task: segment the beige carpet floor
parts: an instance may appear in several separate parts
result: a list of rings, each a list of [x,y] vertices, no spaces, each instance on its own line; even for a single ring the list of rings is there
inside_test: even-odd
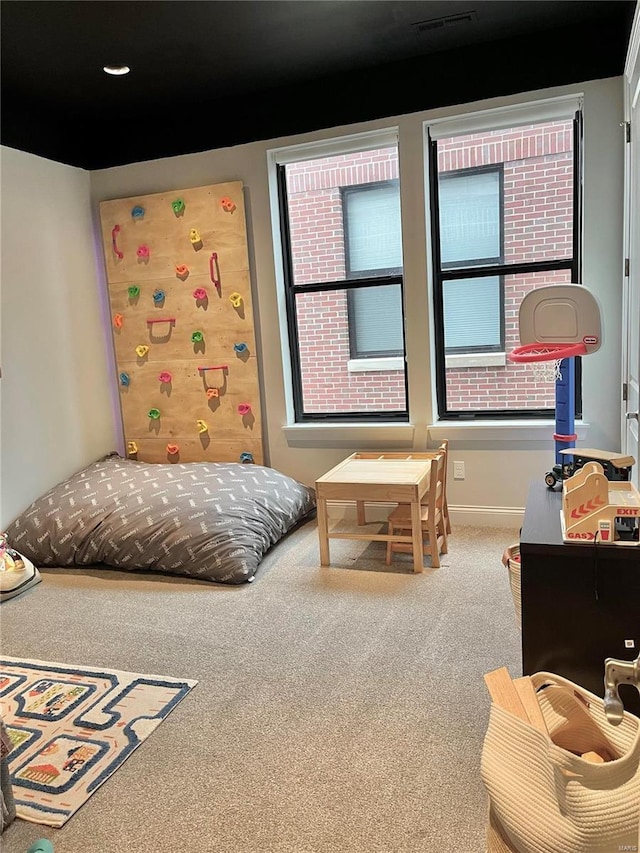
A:
[[[319,568],[316,523],[311,521],[288,536],[265,557],[254,583],[235,587],[105,570],[44,569],[43,582],[22,596],[2,604],[0,623],[2,652],[11,655],[198,679],[198,686],[63,828],[56,830],[17,820],[1,836],[4,853],[24,853],[35,838],[51,838],[56,853],[335,853],[483,853],[487,798],[478,773],[489,705],[482,674],[503,665],[521,675],[520,638],[506,572],[499,559],[505,547],[518,539],[516,530],[455,527],[441,567],[413,575],[410,555],[398,554],[391,571],[384,566],[384,544],[333,539],[331,568]]]

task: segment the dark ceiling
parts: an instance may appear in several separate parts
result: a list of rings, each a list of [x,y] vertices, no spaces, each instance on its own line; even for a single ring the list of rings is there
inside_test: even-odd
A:
[[[126,0],[4,0],[0,3],[2,116],[1,143],[88,170],[210,149],[508,94],[622,75],[636,0],[593,2],[546,0],[425,0],[145,0],[133,2]],[[129,64],[132,73],[115,79],[102,72],[103,64]]]

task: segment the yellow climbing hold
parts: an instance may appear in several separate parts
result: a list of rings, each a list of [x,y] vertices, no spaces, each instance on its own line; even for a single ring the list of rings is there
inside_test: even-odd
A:
[[[144,356],[146,356],[149,351],[149,346],[145,345],[140,345],[136,347],[136,353],[139,358],[144,358]]]
[[[241,294],[237,292],[234,292],[229,295],[229,299],[234,307],[237,308],[241,305],[243,298]]]
[[[208,426],[206,422],[204,420],[198,419],[196,423],[197,423],[198,432],[201,433],[206,433],[208,430]]]
[[[132,455],[137,454],[138,450],[137,442],[133,441],[128,441],[127,446],[127,451],[129,455]]]
[[[192,244],[196,244],[201,242],[201,238],[200,234],[198,230],[194,228],[190,230],[190,240]]]

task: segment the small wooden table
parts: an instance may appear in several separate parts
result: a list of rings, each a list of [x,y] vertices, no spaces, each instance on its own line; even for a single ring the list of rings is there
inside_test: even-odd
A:
[[[411,453],[355,453],[318,479],[315,484],[316,492],[320,561],[322,566],[330,565],[329,538],[407,542],[412,544],[414,563],[414,572],[423,572],[423,549],[421,515],[421,504],[429,488],[431,461],[434,457],[434,452],[415,452]],[[343,500],[356,502],[358,525],[365,525],[364,501],[411,504],[412,536],[357,533],[329,533],[326,500]]]

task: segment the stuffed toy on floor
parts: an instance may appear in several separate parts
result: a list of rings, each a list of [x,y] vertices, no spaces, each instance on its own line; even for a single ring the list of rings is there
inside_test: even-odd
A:
[[[0,601],[8,600],[24,592],[41,581],[41,575],[32,562],[9,546],[5,534],[0,532]]]

